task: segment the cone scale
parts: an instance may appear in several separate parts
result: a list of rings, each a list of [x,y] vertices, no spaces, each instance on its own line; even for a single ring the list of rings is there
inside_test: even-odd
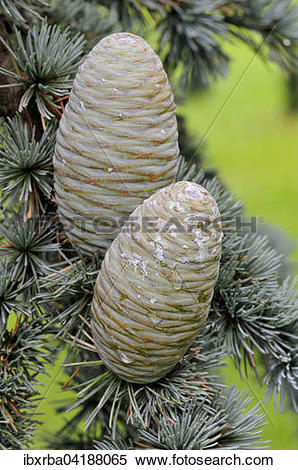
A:
[[[71,242],[84,254],[91,256],[98,250],[103,254],[119,231],[123,222],[142,201],[161,188],[173,182],[176,174],[179,150],[178,146],[177,125],[175,113],[176,109],[170,85],[160,59],[143,39],[128,33],[115,33],[101,40],[88,55],[77,73],[66,109],[60,121],[54,158],[56,199],[58,204],[58,213]]]
[[[209,311],[215,283],[218,276],[222,234],[219,223],[219,211],[215,201],[205,188],[195,183],[182,181],[163,188],[139,205],[107,251],[96,282],[92,306],[92,331],[95,344],[101,358],[108,368],[121,378],[129,382],[148,383],[159,379],[172,370],[195,339],[200,329],[205,322]]]

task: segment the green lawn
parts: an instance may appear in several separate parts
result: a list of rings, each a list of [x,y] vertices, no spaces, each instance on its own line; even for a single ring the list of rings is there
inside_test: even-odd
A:
[[[226,81],[221,80],[214,84],[211,92],[195,95],[186,103],[179,106],[179,111],[186,117],[189,129],[195,134],[203,135],[212,126],[207,135],[208,149],[208,159],[206,164],[217,167],[222,178],[237,197],[244,202],[247,214],[264,216],[267,222],[279,226],[294,240],[298,240],[298,220],[297,216],[298,196],[297,186],[298,164],[297,154],[298,142],[298,119],[287,113],[285,77],[275,66],[265,66],[258,58],[254,60],[240,82],[239,78],[253,57],[252,52],[244,46],[230,46],[230,52],[234,58],[229,77]],[[54,413],[54,402],[66,393],[58,394],[59,382],[63,379],[60,365],[49,369],[50,376],[42,390],[45,398],[38,411],[45,413],[44,423],[40,428],[36,437],[35,448],[44,448],[42,435],[58,430],[66,416],[57,417]],[[272,403],[268,409],[269,423],[266,427],[265,438],[272,440],[271,449],[297,449],[297,435],[298,419],[291,411],[281,415],[273,409]],[[261,399],[264,391],[251,376],[246,380],[241,381],[231,365],[224,370],[228,385],[234,383],[241,388],[250,389],[251,395]],[[291,259],[298,264],[298,248],[297,243]],[[226,101],[225,107],[213,121]]]

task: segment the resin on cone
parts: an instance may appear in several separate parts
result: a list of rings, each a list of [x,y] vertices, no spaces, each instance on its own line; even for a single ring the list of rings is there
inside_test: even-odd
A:
[[[183,181],[163,188],[139,205],[107,251],[96,282],[92,306],[92,332],[95,344],[101,358],[107,367],[124,380],[137,383],[148,383],[159,379],[172,370],[195,339],[208,314],[215,284],[218,276],[221,248],[222,233],[219,220],[220,215],[216,202],[207,190],[196,183]]]
[[[161,188],[173,182],[176,174],[179,150],[178,146],[177,123],[175,113],[176,109],[171,88],[160,59],[143,39],[129,33],[115,33],[101,40],[88,55],[76,75],[68,103],[60,122],[54,159],[56,197],[60,219],[72,243],[83,253],[91,256],[98,250],[103,254],[119,231],[124,221],[140,203]]]

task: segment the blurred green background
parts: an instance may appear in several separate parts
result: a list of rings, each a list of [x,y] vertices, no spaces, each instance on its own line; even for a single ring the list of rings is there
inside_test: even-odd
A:
[[[206,134],[207,144],[207,158],[205,165],[218,168],[220,176],[235,196],[243,201],[247,215],[263,216],[268,224],[272,224],[282,229],[293,242],[294,248],[291,254],[291,260],[294,264],[294,269],[298,274],[298,219],[297,215],[298,199],[297,181],[298,171],[297,151],[298,147],[298,114],[288,113],[288,90],[285,74],[272,64],[265,64],[249,49],[244,45],[229,45],[228,52],[233,59],[227,80],[220,80],[212,85],[211,90],[192,95],[186,102],[178,106],[179,112],[185,116],[188,128],[194,136],[198,135],[198,145],[201,137]],[[61,365],[65,356],[63,352],[54,367],[48,369],[49,376],[43,379],[42,393],[44,397],[37,411],[45,414],[41,418],[44,423],[39,427],[33,447],[39,449],[46,448],[44,437],[56,432],[66,420],[65,415],[57,416],[54,410],[58,400],[72,396],[70,391],[59,393],[60,383],[67,379]],[[267,414],[268,423],[264,430],[264,438],[271,441],[270,449],[298,449],[298,417],[291,410],[281,414],[275,411],[272,402],[268,408],[264,404],[264,409]],[[238,388],[249,390],[255,402],[261,400],[264,392],[252,375],[241,381],[231,362],[223,371],[227,384],[236,384]]]

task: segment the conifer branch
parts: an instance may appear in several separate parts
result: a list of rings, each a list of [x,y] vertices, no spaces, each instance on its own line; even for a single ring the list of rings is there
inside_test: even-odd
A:
[[[28,34],[25,39],[19,29],[15,28],[15,33],[17,45],[13,50],[6,42],[5,44],[15,61],[18,68],[18,72],[12,72],[4,68],[0,68],[0,73],[10,77],[14,77],[17,83],[23,86],[24,91],[19,104],[19,112],[27,107],[32,98],[35,101],[40,115],[50,120],[54,115],[61,117],[61,107],[55,100],[59,97],[69,94],[72,84],[73,78],[82,59],[83,54],[84,40],[82,34],[77,34],[72,37],[68,29],[62,30],[56,25],[50,26],[44,20],[40,26],[34,25]]]

